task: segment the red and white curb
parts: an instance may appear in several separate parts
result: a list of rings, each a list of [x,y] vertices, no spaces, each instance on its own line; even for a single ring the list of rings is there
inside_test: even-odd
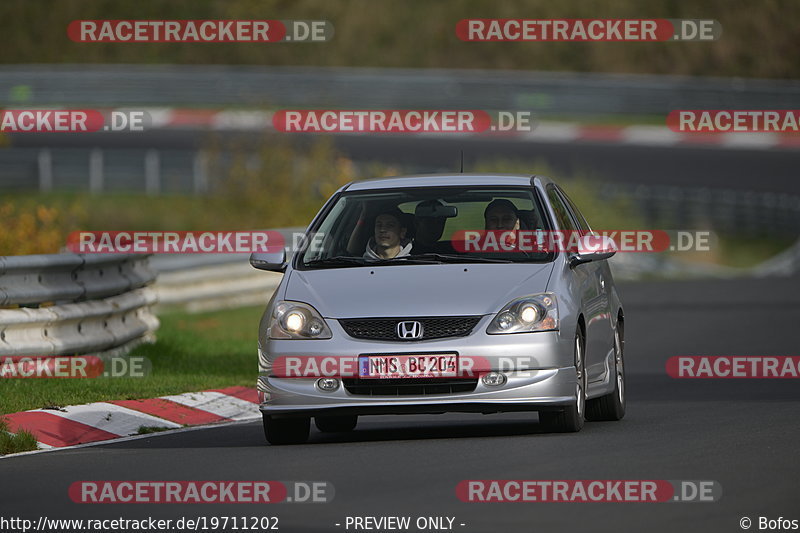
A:
[[[229,388],[182,394],[150,399],[100,402],[54,409],[39,409],[3,415],[11,434],[24,429],[33,434],[37,441],[40,449],[57,448],[110,440],[136,435],[141,427],[171,429],[224,422],[255,420],[261,417],[258,407],[257,394],[255,388],[239,387]]]
[[[800,135],[789,133],[746,132],[726,133],[681,133],[670,130],[666,125],[609,126],[587,125],[564,122],[539,122],[532,131],[465,133],[419,133],[407,134],[422,137],[463,137],[506,138],[536,142],[595,142],[647,146],[690,146],[738,149],[800,149]],[[147,112],[151,119],[151,127],[157,129],[206,129],[215,130],[274,131],[272,120],[273,113],[266,111],[212,110],[169,108],[136,109]],[[364,133],[348,133],[345,135],[375,135]],[[132,108],[117,109],[128,113]]]

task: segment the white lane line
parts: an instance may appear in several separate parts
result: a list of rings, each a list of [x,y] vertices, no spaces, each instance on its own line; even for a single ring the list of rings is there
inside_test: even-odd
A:
[[[722,145],[729,148],[771,148],[778,145],[779,139],[777,134],[766,132],[752,133],[736,132],[724,134]]]
[[[547,123],[539,123],[531,132],[521,132],[518,137],[534,141],[556,142],[569,141],[578,139],[580,131],[580,126],[575,124],[563,123]]]
[[[624,129],[622,133],[622,139],[624,143],[647,145],[672,145],[678,143],[681,139],[681,134],[670,130],[664,126],[631,126]]]

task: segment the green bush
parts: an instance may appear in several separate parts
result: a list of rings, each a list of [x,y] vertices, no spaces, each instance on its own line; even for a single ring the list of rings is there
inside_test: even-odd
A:
[[[696,0],[691,2],[622,0],[592,4],[581,0],[506,0],[497,3],[484,0],[404,0],[350,0],[334,2],[327,0],[198,0],[187,2],[124,0],[97,0],[89,3],[78,0],[4,0],[3,37],[14,46],[0,47],[0,63],[140,63],[225,64],[503,69],[667,74],[780,78],[800,78],[795,21],[800,19],[800,2],[793,0]],[[201,44],[151,43],[140,45],[125,43],[75,43],[66,38],[66,26],[74,19],[128,19],[329,19],[336,29],[332,41],[324,43],[215,43]],[[719,20],[723,28],[722,38],[713,42],[516,42],[470,43],[457,39],[454,25],[462,18],[637,18],[703,18]]]

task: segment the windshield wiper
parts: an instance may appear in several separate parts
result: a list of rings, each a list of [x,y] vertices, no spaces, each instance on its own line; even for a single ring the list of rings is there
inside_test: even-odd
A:
[[[361,257],[347,256],[336,256],[332,257],[304,262],[303,265],[307,267],[334,267],[351,266],[356,265],[361,266],[367,264],[367,260]]]
[[[421,254],[409,255],[385,259],[370,259],[361,257],[345,256],[336,256],[328,258],[309,261],[302,264],[307,267],[334,268],[352,266],[377,266],[402,263],[405,264],[430,264],[453,263],[513,263],[513,260],[488,258],[474,256],[432,253],[425,253]]]
[[[515,261],[504,259],[498,259],[464,255],[444,254],[432,252],[430,253],[417,254],[403,257],[412,260],[421,260],[430,259],[445,263],[475,262],[478,263],[512,263]]]
[[[442,261],[436,258],[424,256],[421,254],[419,255],[410,255],[402,256],[386,259],[375,259],[369,260],[369,264],[375,264],[380,265],[396,263],[427,264],[440,264]]]

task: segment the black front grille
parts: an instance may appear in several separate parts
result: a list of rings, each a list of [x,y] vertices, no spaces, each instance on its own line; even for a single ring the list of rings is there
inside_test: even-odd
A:
[[[460,317],[398,318],[340,319],[340,323],[349,336],[360,339],[395,341],[412,341],[464,336],[469,335],[480,320],[481,316],[462,316]],[[408,339],[398,338],[397,329],[398,322],[415,321],[422,323],[423,335],[418,339]]]
[[[421,395],[448,394],[470,392],[474,391],[478,383],[478,378],[402,378],[380,379],[367,379],[345,378],[343,384],[346,391],[356,395],[383,396]]]

